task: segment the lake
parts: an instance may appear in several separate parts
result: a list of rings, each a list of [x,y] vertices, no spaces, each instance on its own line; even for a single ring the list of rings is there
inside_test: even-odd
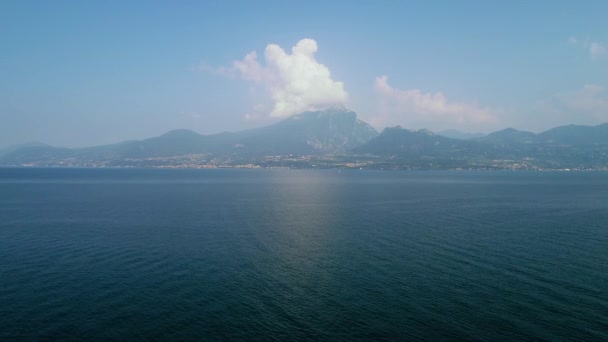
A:
[[[493,339],[608,340],[608,172],[287,170],[37,169],[31,168],[0,168],[0,339],[48,339],[71,340],[96,339],[247,340],[488,340]]]

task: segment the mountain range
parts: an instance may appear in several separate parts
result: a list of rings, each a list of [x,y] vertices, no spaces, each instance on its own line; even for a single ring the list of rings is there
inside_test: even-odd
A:
[[[572,125],[557,127],[538,134],[510,128],[484,135],[446,131],[436,134],[427,130],[411,130],[399,127],[389,127],[379,133],[368,124],[358,119],[356,113],[345,109],[329,109],[301,113],[269,126],[237,132],[203,135],[186,129],[170,131],[160,136],[138,141],[128,141],[116,144],[74,149],[55,147],[41,143],[32,143],[0,150],[0,165],[9,166],[147,167],[223,167],[250,166],[395,168],[424,168],[451,169],[456,168],[495,169],[608,169],[608,123],[595,126],[582,126]]]

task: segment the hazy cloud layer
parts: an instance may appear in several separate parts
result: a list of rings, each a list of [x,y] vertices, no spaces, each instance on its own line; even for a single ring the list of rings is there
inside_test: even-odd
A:
[[[471,104],[452,101],[448,100],[446,96],[440,92],[434,93],[425,93],[418,89],[402,90],[392,87],[388,82],[388,76],[376,77],[374,88],[378,98],[379,108],[376,116],[370,119],[371,123],[377,127],[400,125],[410,128],[427,128],[433,130],[452,128],[462,129],[467,131],[493,128],[498,121],[490,109]]]
[[[265,88],[272,102],[272,107],[269,111],[270,117],[286,117],[303,111],[321,109],[328,106],[344,104],[348,97],[342,82],[334,81],[328,68],[315,60],[314,55],[318,49],[316,41],[311,39],[302,39],[293,47],[290,54],[276,44],[269,44],[265,49],[263,63],[259,59],[255,51],[248,54],[242,59],[234,62],[231,68],[222,68],[217,71],[226,74],[231,74]],[[259,109],[264,107],[260,104],[246,117],[251,118],[261,114]]]
[[[603,86],[592,84],[588,84],[577,90],[565,92],[557,94],[550,98],[539,102],[536,107],[539,118],[543,122],[551,122],[551,126],[570,124],[575,124],[596,125],[604,122],[608,122],[608,92]],[[545,129],[550,127],[546,125]]]
[[[608,95],[603,87],[593,84],[589,84],[577,91],[568,93],[558,96],[558,99],[565,108],[567,110],[575,113],[580,116],[585,116],[584,121],[589,121],[589,119],[596,122],[601,122],[608,121]]]

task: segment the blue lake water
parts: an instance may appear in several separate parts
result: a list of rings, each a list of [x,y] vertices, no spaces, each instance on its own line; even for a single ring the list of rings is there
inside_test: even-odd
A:
[[[0,339],[39,339],[270,340],[489,340],[493,339],[608,340],[608,172],[483,172],[288,170],[147,170],[125,169],[0,169]]]

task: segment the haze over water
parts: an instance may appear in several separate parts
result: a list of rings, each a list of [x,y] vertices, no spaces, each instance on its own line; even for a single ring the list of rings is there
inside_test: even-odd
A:
[[[372,171],[61,169],[0,169],[0,339],[168,339],[275,340],[534,339],[557,340],[563,339],[608,340],[608,172],[410,172]]]

